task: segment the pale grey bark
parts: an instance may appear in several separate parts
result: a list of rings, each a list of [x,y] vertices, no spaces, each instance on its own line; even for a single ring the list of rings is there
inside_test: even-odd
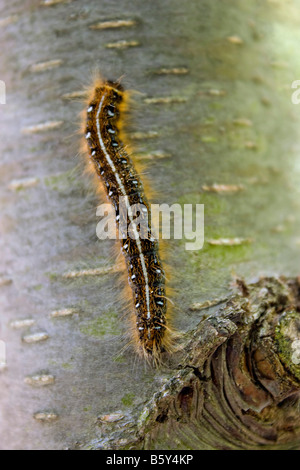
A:
[[[252,281],[263,275],[297,276],[299,272],[299,142],[300,108],[291,103],[291,83],[300,77],[298,56],[300,2],[226,0],[221,2],[208,0],[182,2],[175,1],[100,0],[72,1],[44,7],[39,0],[2,1],[0,5],[0,34],[1,40],[0,79],[6,81],[7,105],[0,105],[1,137],[1,262],[1,338],[7,345],[7,369],[1,372],[0,421],[0,448],[46,449],[104,447],[118,428],[122,437],[124,422],[135,432],[139,416],[146,404],[178,367],[176,363],[159,371],[144,366],[131,350],[121,351],[126,343],[126,321],[120,318],[124,307],[116,294],[120,287],[118,274],[67,279],[62,276],[65,272],[113,265],[112,244],[96,240],[98,198],[87,176],[83,174],[77,134],[78,116],[83,104],[65,95],[82,89],[89,81],[96,65],[106,78],[117,78],[125,74],[123,84],[137,92],[131,132],[158,132],[153,139],[136,140],[136,153],[165,152],[169,157],[152,160],[148,172],[154,188],[160,191],[157,202],[205,203],[206,245],[197,253],[184,251],[184,243],[171,241],[169,263],[174,273],[171,280],[175,291],[174,325],[181,331],[189,331],[197,327],[203,315],[215,314],[219,306],[204,310],[190,310],[192,303],[229,297],[236,277]],[[96,30],[88,27],[102,20],[136,20],[136,26]],[[213,246],[207,242],[222,238],[251,239],[237,246]],[[180,97],[184,102],[162,104],[146,104],[145,97]],[[228,195],[207,190],[214,184],[242,185]],[[63,123],[55,128],[32,134],[27,128],[51,121]],[[22,341],[22,336],[45,332],[49,338],[30,344]],[[19,319],[34,319],[34,325],[17,329],[9,324]],[[188,74],[158,74],[161,69],[187,68]],[[73,315],[51,318],[51,311],[74,309]],[[120,49],[106,46],[121,40],[131,41],[131,47]],[[47,386],[34,386],[32,377],[46,375]],[[113,412],[123,418],[111,425],[103,423]],[[50,61],[50,65],[35,65]]]

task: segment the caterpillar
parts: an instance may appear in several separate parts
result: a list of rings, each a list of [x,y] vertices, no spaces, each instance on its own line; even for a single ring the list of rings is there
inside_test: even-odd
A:
[[[132,299],[130,317],[132,325],[132,339],[138,353],[147,359],[159,364],[162,351],[170,350],[171,344],[171,330],[167,323],[167,303],[165,283],[165,274],[160,257],[158,241],[153,234],[150,222],[150,206],[146,197],[144,188],[129,151],[122,133],[124,115],[127,104],[128,93],[118,81],[107,81],[97,78],[91,88],[86,105],[84,125],[85,139],[85,148],[93,164],[94,170],[104,188],[108,199],[114,207],[118,234],[124,217],[121,213],[120,200],[124,200],[127,212],[126,217],[126,226],[130,224],[132,237],[127,233],[124,238],[120,237],[121,251],[124,257]],[[140,227],[135,221],[132,209],[136,204],[140,204],[142,218],[147,218],[147,235],[142,237]]]

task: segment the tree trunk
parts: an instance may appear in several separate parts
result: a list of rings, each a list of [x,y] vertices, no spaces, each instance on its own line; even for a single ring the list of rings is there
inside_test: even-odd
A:
[[[0,282],[1,296],[0,449],[122,448],[175,449],[300,449],[299,396],[300,368],[299,200],[300,171],[298,149],[299,142],[300,108],[291,101],[293,81],[300,78],[300,66],[298,58],[300,1],[286,2],[278,0],[174,1],[59,0],[0,0],[0,36],[5,48],[0,59],[0,79],[6,83],[6,104],[0,104],[1,136],[1,244],[2,262]],[[96,239],[98,197],[85,172],[79,152],[78,117],[83,105],[78,99],[96,67],[109,79],[123,78],[124,87],[137,91],[130,129],[135,153],[150,163],[147,173],[159,195],[154,202],[205,204],[205,244],[201,251],[185,251],[185,240],[168,241],[175,328],[184,333],[180,349],[157,370],[148,366],[126,347],[126,318],[122,316],[123,305],[116,295],[120,289],[119,273],[112,273],[115,260],[109,253],[113,243]],[[108,25],[106,21],[127,20]]]

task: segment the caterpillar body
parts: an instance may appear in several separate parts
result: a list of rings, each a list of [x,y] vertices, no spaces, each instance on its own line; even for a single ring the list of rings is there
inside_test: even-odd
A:
[[[150,206],[147,200],[142,182],[134,165],[123,139],[122,128],[126,99],[126,93],[119,82],[105,81],[98,79],[90,92],[86,111],[85,130],[85,137],[88,153],[93,163],[95,171],[102,183],[108,198],[115,210],[117,227],[119,231],[122,220],[120,208],[120,197],[125,203],[127,211],[126,217],[134,236],[127,235],[120,240],[126,266],[132,301],[131,314],[133,338],[137,351],[148,359],[153,359],[155,363],[160,361],[161,352],[170,348],[170,329],[167,324],[167,302],[165,288],[165,275],[159,253],[158,241],[154,236],[149,222],[150,218]],[[135,221],[131,207],[137,204],[141,205],[143,212],[142,216],[147,218],[147,236],[141,237],[140,230]]]

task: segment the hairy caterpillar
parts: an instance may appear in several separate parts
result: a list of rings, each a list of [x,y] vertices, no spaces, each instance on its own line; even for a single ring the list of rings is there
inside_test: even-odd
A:
[[[84,113],[85,147],[93,164],[95,172],[100,179],[109,200],[115,209],[116,221],[119,231],[122,218],[119,201],[122,197],[127,208],[126,223],[130,225],[133,237],[128,234],[121,240],[121,251],[124,256],[128,277],[128,282],[131,290],[132,304],[130,315],[133,326],[132,330],[134,343],[138,352],[148,359],[153,359],[155,363],[159,362],[161,352],[170,349],[171,343],[170,329],[167,323],[167,301],[165,291],[165,275],[160,258],[158,248],[158,242],[155,238],[149,224],[150,206],[146,198],[143,185],[127,150],[122,133],[122,125],[127,99],[127,94],[119,82],[105,81],[98,78],[91,88]],[[140,204],[147,220],[147,237],[141,237],[140,227],[135,222],[131,208],[136,204]]]

